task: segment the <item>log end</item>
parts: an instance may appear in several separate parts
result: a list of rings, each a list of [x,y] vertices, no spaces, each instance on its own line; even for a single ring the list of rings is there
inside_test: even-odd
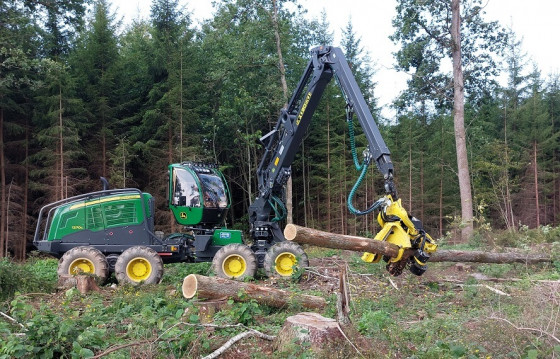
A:
[[[184,278],[182,286],[182,291],[183,295],[186,299],[190,299],[194,297],[196,295],[198,288],[198,281],[195,274],[190,274]]]
[[[295,225],[293,224],[289,224],[285,227],[284,232],[284,236],[287,240],[291,241],[294,240],[297,234],[297,229]]]

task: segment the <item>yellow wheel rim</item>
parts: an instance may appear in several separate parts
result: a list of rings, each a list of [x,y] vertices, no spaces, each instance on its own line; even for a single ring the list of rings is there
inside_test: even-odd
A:
[[[70,264],[68,272],[69,274],[90,273],[95,273],[95,267],[93,263],[93,262],[86,258],[79,258],[77,259],[76,259]]]
[[[229,277],[234,277],[232,278],[238,277],[244,274],[247,268],[245,259],[241,256],[236,254],[232,254],[226,258],[223,262],[222,267],[224,273]]]
[[[142,257],[138,257],[131,260],[127,265],[126,269],[127,275],[132,281],[139,282],[145,280],[149,278],[152,272],[152,267],[149,261]]]
[[[275,262],[275,268],[278,273],[283,276],[291,276],[294,270],[294,266],[298,263],[296,257],[293,253],[287,252],[283,252],[276,257]]]

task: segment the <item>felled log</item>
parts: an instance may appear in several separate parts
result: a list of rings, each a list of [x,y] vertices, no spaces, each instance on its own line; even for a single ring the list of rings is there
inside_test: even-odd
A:
[[[306,350],[308,348],[316,355],[322,357],[321,352],[328,351],[334,355],[333,349],[343,347],[346,342],[338,324],[335,319],[326,318],[316,313],[305,312],[287,318],[275,341],[274,346],[276,352],[284,352],[290,349],[293,350],[294,345]]]
[[[235,301],[239,301],[244,302],[253,299],[259,303],[279,308],[291,305],[300,305],[305,308],[310,309],[323,309],[326,305],[326,300],[321,297],[309,295],[298,294],[291,292],[268,287],[221,278],[215,277],[208,277],[196,274],[191,274],[184,278],[182,288],[183,296],[188,299],[193,298],[196,294],[198,298],[215,299],[226,297],[231,298]]]
[[[478,251],[454,250],[439,250],[431,255],[430,262],[466,262],[489,263],[516,263],[533,264],[553,261],[552,255],[535,253],[502,252],[502,253]]]
[[[375,253],[390,257],[395,257],[398,255],[399,247],[391,243],[371,239],[362,237],[345,235],[326,232],[290,224],[288,224],[283,232],[286,239],[302,244],[308,244],[322,247],[355,251]],[[430,262],[466,262],[489,263],[519,263],[532,264],[546,262],[552,262],[553,258],[547,254],[532,254],[513,252],[505,252],[499,253],[480,251],[450,250],[442,250],[440,249],[431,255]],[[408,250],[403,254],[403,258],[410,256],[414,251]]]
[[[298,226],[293,224],[288,224],[284,230],[284,235],[287,240],[296,242],[300,244],[309,244],[322,247],[355,251],[362,252],[378,253],[392,257],[397,257],[399,249],[396,245],[387,242],[374,240],[362,237],[325,232],[305,227]]]

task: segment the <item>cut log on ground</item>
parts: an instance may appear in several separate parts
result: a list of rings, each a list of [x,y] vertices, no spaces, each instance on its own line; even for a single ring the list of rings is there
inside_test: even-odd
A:
[[[493,252],[458,250],[438,250],[430,257],[430,262],[466,262],[489,263],[518,263],[533,264],[547,262],[552,262],[553,258],[548,254],[508,252],[497,253]]]
[[[395,257],[398,255],[399,247],[391,243],[371,239],[357,236],[353,236],[331,233],[291,224],[288,224],[284,231],[285,239],[302,244],[308,244],[322,247],[355,251],[375,253],[390,257]],[[553,262],[553,257],[547,254],[532,254],[513,252],[496,253],[481,251],[449,250],[439,250],[432,254],[429,262],[466,262],[489,263],[520,263],[531,264],[547,262]],[[408,250],[403,254],[403,258],[410,256],[413,250]]]
[[[289,351],[295,345],[304,348],[308,348],[316,355],[322,357],[321,352],[328,351],[331,355],[326,357],[337,357],[333,351],[336,348],[341,348],[345,346],[346,341],[338,323],[334,319],[326,318],[316,313],[298,313],[300,314],[288,317],[278,335],[274,344],[277,353]]]
[[[183,296],[188,299],[193,298],[196,294],[199,298],[214,299],[226,297],[231,298],[236,301],[248,301],[253,299],[259,303],[279,308],[291,305],[300,305],[304,308],[311,309],[323,309],[327,304],[324,298],[316,296],[300,294],[268,287],[221,278],[215,277],[208,277],[196,274],[191,274],[184,278],[182,288]]]

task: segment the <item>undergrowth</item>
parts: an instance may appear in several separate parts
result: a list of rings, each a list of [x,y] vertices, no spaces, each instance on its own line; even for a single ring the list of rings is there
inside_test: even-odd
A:
[[[366,358],[532,358],[560,357],[560,346],[552,337],[559,338],[560,286],[554,281],[560,278],[560,264],[469,264],[460,268],[448,263],[428,263],[428,271],[420,278],[406,271],[399,277],[389,277],[383,262],[375,264],[360,261],[360,254],[337,250],[312,248],[308,252],[312,261],[321,262],[311,271],[302,275],[301,281],[272,281],[267,283],[298,295],[303,294],[319,295],[327,299],[328,305],[320,314],[336,319],[337,266],[345,262],[348,266],[352,328],[355,333],[348,338],[357,346],[343,357],[330,350],[331,357]],[[249,327],[271,335],[278,334],[287,317],[306,310],[297,303],[278,309],[259,304],[254,299],[241,303],[228,300],[227,305],[210,318],[216,327],[210,328],[199,325],[207,319],[194,301],[187,301],[181,295],[181,285],[184,277],[192,273],[210,275],[210,263],[180,264],[165,264],[165,273],[160,285],[103,287],[101,292],[82,295],[75,289],[56,292],[56,259],[33,259],[23,264],[3,259],[0,263],[0,310],[16,321],[0,318],[0,358],[33,358],[40,357],[85,358],[106,353],[108,358],[127,358],[141,352],[144,357],[172,357],[195,358],[209,354],[229,339]],[[560,246],[553,237],[558,230],[522,230],[513,237],[511,233],[481,233],[463,248],[477,250],[496,250],[499,244],[519,243],[517,249],[535,248],[555,254]],[[235,345],[242,357],[264,358],[274,354],[271,343],[256,339],[246,339]],[[293,347],[285,348],[280,357],[301,358],[317,357],[307,346],[294,343]],[[482,281],[480,276],[499,278],[501,282]],[[334,272],[320,272],[328,266],[334,266]],[[108,353],[119,345],[127,347]],[[259,277],[255,282],[260,284],[265,278]]]
[[[16,292],[24,293],[37,292],[51,292],[56,288],[57,280],[56,268],[59,262],[55,259],[43,259],[33,258],[22,264],[14,262],[7,258],[2,258],[0,261],[0,302],[4,301],[13,297]]]

